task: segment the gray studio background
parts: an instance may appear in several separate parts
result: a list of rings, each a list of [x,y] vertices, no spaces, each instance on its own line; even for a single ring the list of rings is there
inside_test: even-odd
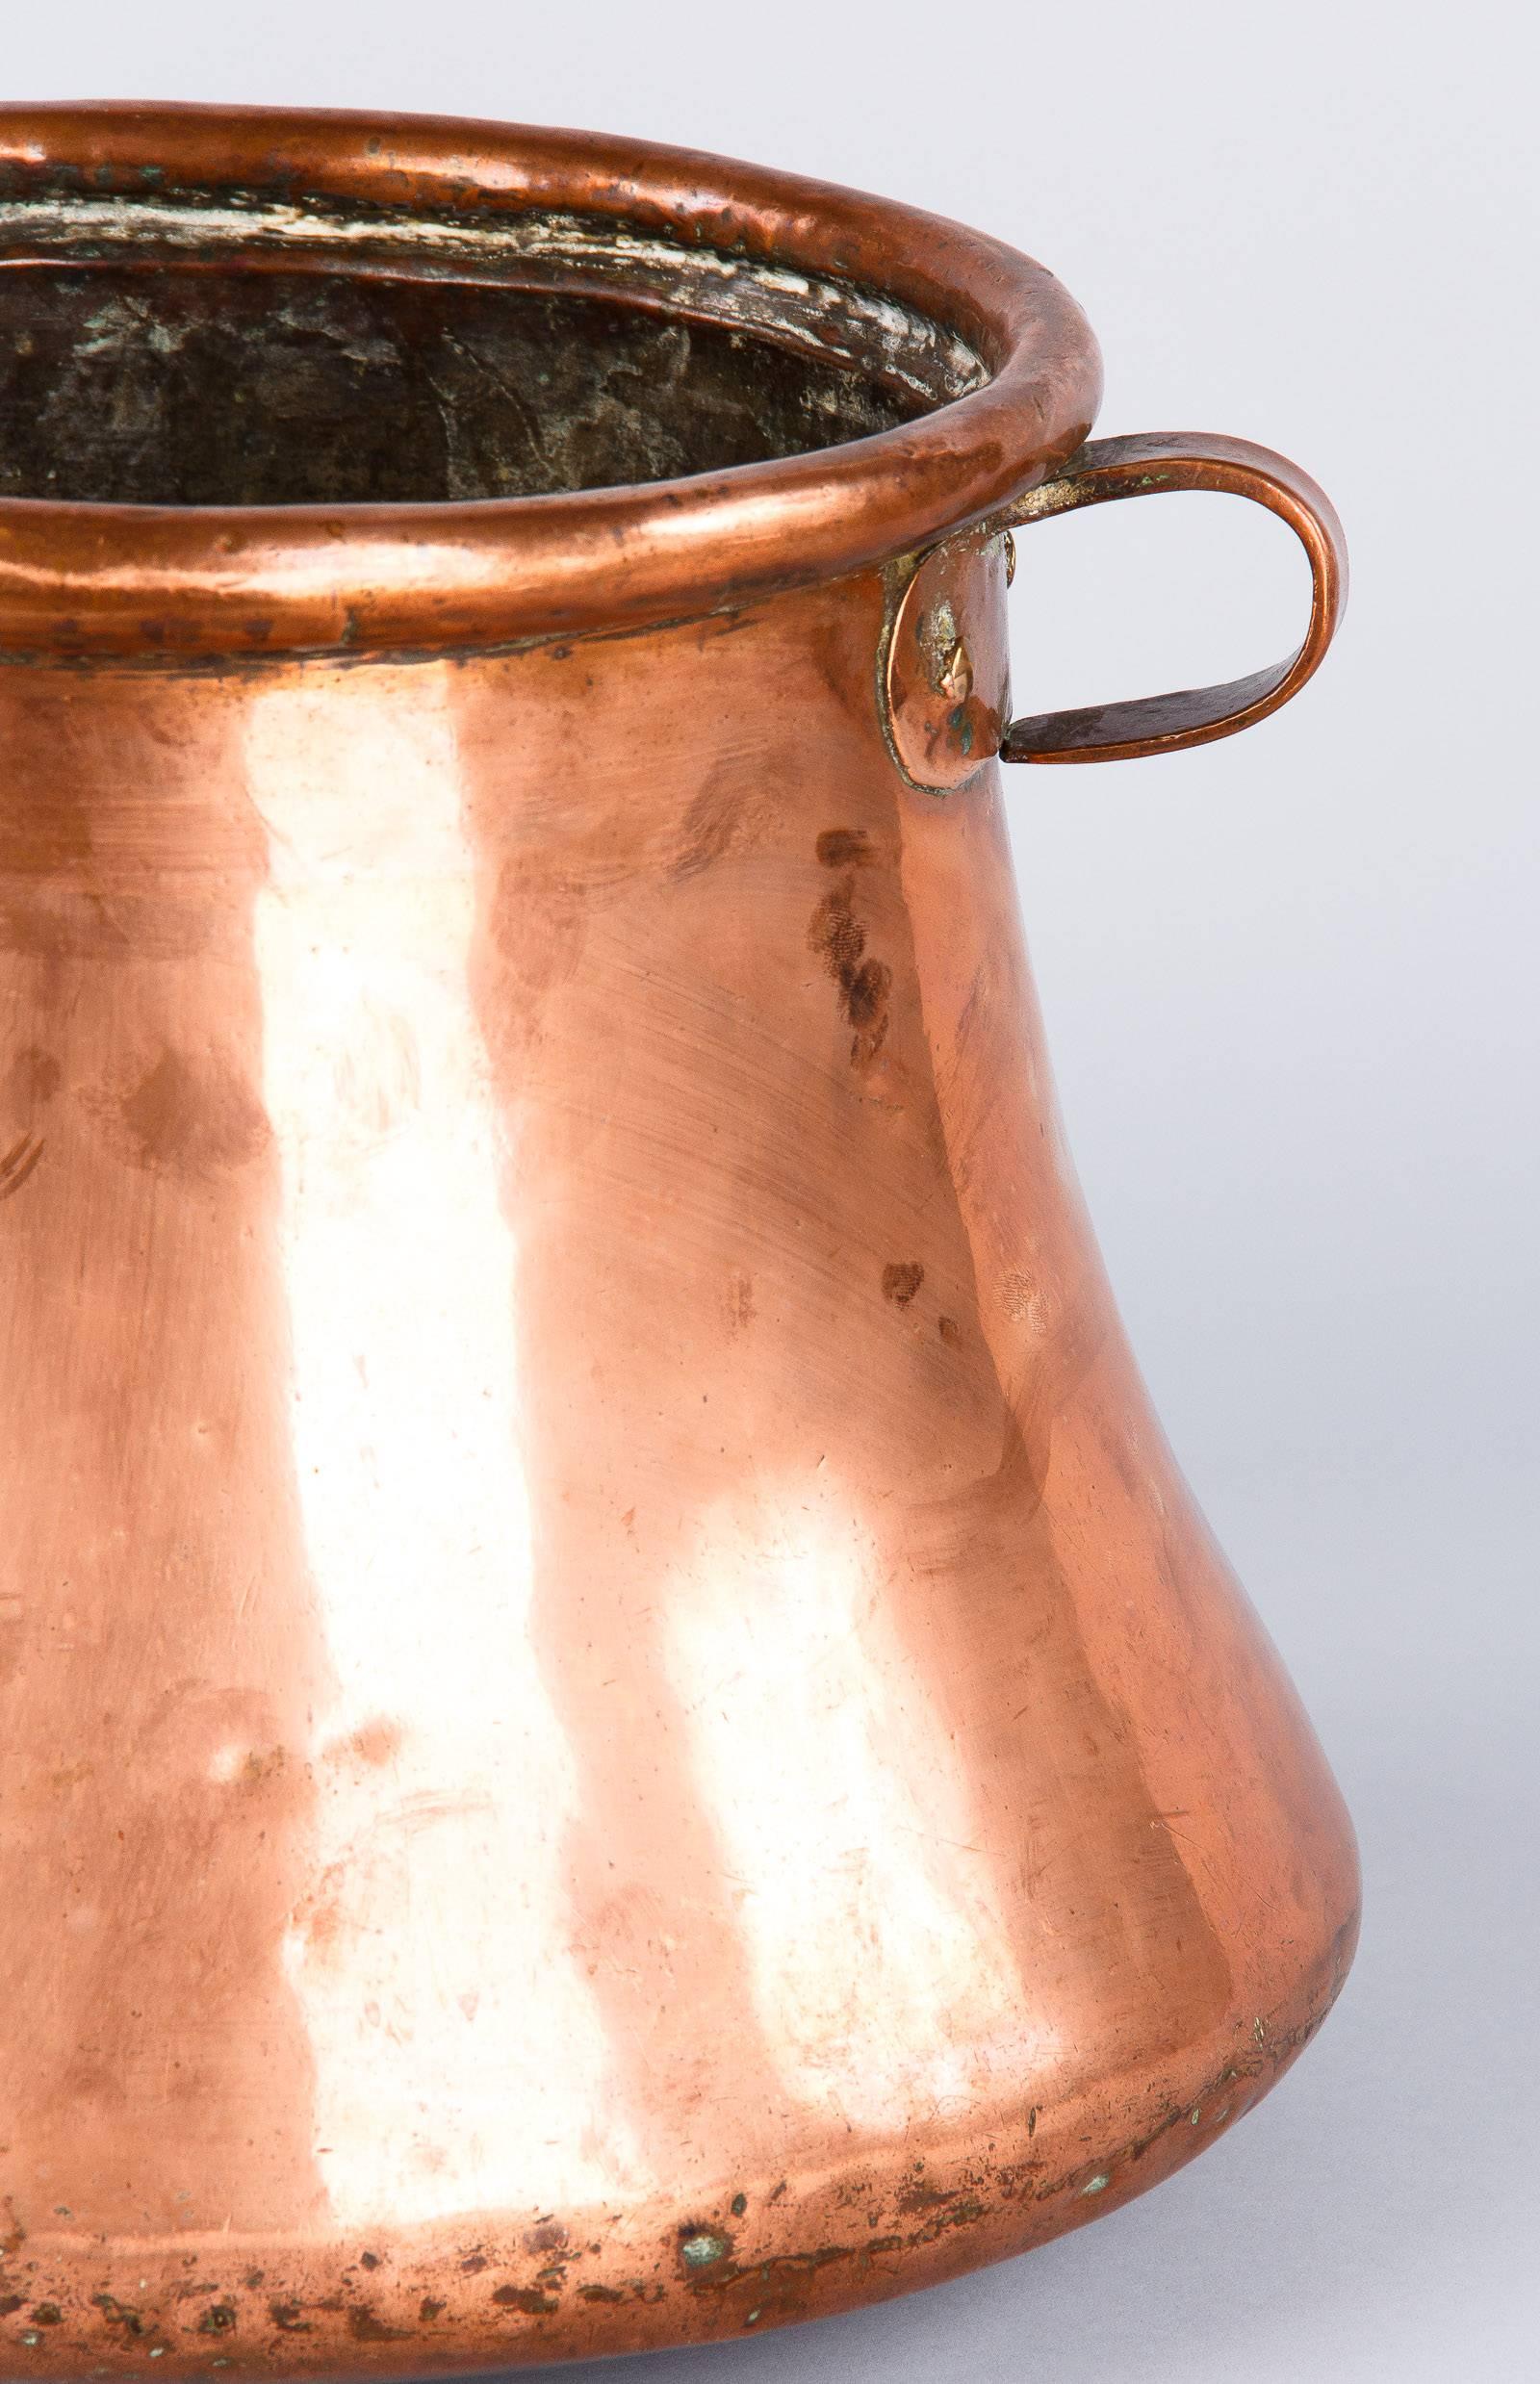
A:
[[[1392,2384],[1540,2376],[1534,2025],[1537,2002],[1536,1237],[1535,291],[1534,67],[1517,7],[1180,1],[1169,7],[779,5],[270,0],[255,9],[163,0],[136,9],[9,12],[3,67],[11,97],[158,96],[436,110],[597,125],[735,153],[882,192],[974,222],[1049,262],[1091,313],[1108,357],[1103,430],[1224,429],[1280,446],[1318,474],[1346,517],[1356,571],[1347,628],[1321,679],[1283,715],[1231,743],[1116,768],[1019,771],[1010,781],[1018,872],[1070,1136],[1127,1321],[1177,1451],[1304,1692],[1358,1818],[1368,1884],[1360,1962],[1322,2041],[1245,2125],[1154,2195],[1025,2260],[873,2312],[728,2349],[569,2371],[614,2384],[792,2384],[1043,2378],[1050,2384]],[[1298,636],[1306,575],[1287,531],[1248,506],[1192,498],[1107,509],[1027,532],[1014,599],[1017,693],[1028,710],[1227,676],[1261,665]]]

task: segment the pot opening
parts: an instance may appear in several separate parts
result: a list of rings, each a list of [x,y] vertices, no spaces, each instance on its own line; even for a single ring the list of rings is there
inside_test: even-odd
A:
[[[256,198],[207,204],[54,193],[0,203],[0,497],[162,506],[407,503],[510,498],[648,482],[802,454],[901,425],[988,377],[962,337],[879,293],[570,215],[397,218]]]

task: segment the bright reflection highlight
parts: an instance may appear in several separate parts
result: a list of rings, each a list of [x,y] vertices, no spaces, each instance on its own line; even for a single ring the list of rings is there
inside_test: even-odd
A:
[[[571,1761],[539,1682],[526,1633],[531,1574],[527,1494],[519,1464],[512,1237],[499,1198],[499,1126],[467,983],[475,896],[445,678],[376,668],[312,674],[252,702],[246,745],[249,790],[270,832],[271,879],[258,906],[254,944],[264,1001],[266,1102],[283,1162],[282,1255],[293,1334],[293,1437],[306,1545],[338,1691],[312,1748],[320,1798],[319,1875],[288,1939],[288,1962],[315,2052],[317,2163],[344,2223],[408,2222],[479,2208],[573,2206],[637,2186],[634,2151],[608,2096],[608,2054],[582,1972],[560,1952],[569,1931],[559,1852],[575,1798]]]
[[[997,2062],[1009,2076],[1047,2046],[1025,2017],[1026,2001],[990,1894],[990,1866],[970,1836],[977,1827],[962,1755],[927,1698],[916,1668],[885,1620],[881,1556],[843,1509],[836,1487],[820,1481],[774,1503],[766,1497],[747,1530],[740,1513],[708,1518],[696,1560],[670,1590],[671,1678],[690,1718],[706,1806],[722,1834],[724,1867],[740,1888],[739,1924],[752,1961],[759,2027],[781,2060],[788,2091],[860,2128],[903,2128],[916,2114],[976,2109]]]

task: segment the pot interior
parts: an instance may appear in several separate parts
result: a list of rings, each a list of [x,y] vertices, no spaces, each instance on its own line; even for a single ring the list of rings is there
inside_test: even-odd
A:
[[[506,498],[660,480],[804,453],[896,426],[983,377],[959,339],[876,295],[676,243],[633,240],[576,218],[527,218],[495,226],[351,223],[321,214],[247,207],[237,218],[209,209],[59,200],[0,211],[0,497],[168,506],[440,501]]]

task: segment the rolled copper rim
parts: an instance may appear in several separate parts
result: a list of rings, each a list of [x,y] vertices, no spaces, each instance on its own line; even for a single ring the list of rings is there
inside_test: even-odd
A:
[[[821,296],[830,295],[875,339],[930,338],[940,402],[898,427],[788,458],[652,483],[469,501],[180,507],[0,499],[0,652],[21,656],[119,655],[142,661],[303,653],[440,653],[616,630],[724,609],[912,552],[1019,498],[1081,445],[1100,398],[1100,357],[1085,317],[1050,272],[1023,255],[947,220],[833,186],[671,147],[581,133],[440,118],[178,106],[95,105],[0,108],[0,269],[19,269],[100,244],[123,260],[174,241],[179,260],[244,268],[271,262],[412,277],[475,270],[516,281],[537,246],[546,279],[566,269],[549,223],[576,225],[573,242],[624,248],[653,305],[690,311],[680,282],[782,293],[818,339]]]

